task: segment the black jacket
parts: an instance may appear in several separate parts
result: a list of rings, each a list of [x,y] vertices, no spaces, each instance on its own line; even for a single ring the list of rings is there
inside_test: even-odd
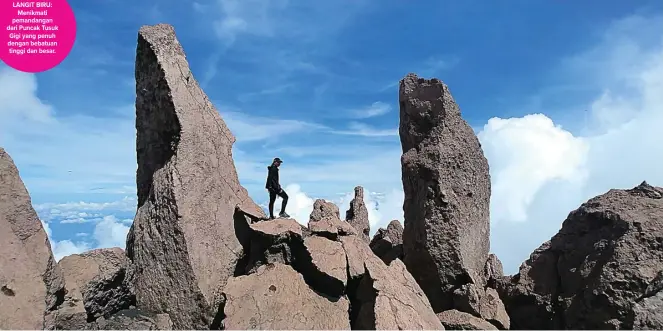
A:
[[[273,191],[280,192],[281,188],[280,184],[279,183],[279,171],[278,167],[277,167],[273,165],[267,167],[268,169],[268,175],[266,183],[266,189]]]

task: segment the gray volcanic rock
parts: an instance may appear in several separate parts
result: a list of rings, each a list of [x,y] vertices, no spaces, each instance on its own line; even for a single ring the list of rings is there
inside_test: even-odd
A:
[[[297,248],[301,248],[304,235],[304,228],[293,219],[277,219],[273,220],[260,222],[248,225],[250,230],[248,243],[245,244],[244,250],[247,254],[244,258],[246,261],[243,266],[244,274],[250,274],[254,272],[262,265],[275,263],[292,264],[296,258],[293,246]]]
[[[307,253],[306,259],[310,256],[312,268],[311,273],[320,275],[316,277],[318,281],[313,283],[324,289],[324,292],[334,296],[341,296],[345,291],[348,276],[347,267],[347,258],[341,242],[330,240],[324,237],[314,236],[310,236],[305,238],[303,243]]]
[[[315,199],[312,212],[310,215],[309,222],[314,222],[322,220],[328,218],[340,219],[340,212],[338,206],[331,202],[326,201],[322,199]]]
[[[497,282],[497,288],[511,318],[512,328],[517,329],[631,329],[635,327],[648,327],[659,328],[663,311],[654,307],[658,306],[656,295],[662,290],[658,286],[663,268],[663,188],[653,187],[644,182],[631,190],[613,190],[591,199],[569,214],[558,233],[536,250],[521,267],[519,273],[512,277],[505,277]]]
[[[484,268],[484,272],[485,278],[489,283],[494,282],[498,279],[504,276],[503,267],[502,263],[499,259],[495,254],[489,254],[489,255]]]
[[[89,325],[87,329],[90,330],[170,330],[174,328],[172,322],[167,314],[155,314],[142,311],[135,309],[127,309],[120,311],[107,319],[103,318],[103,317]]]
[[[83,329],[95,327],[87,324],[101,317],[107,317],[121,310],[130,308],[135,302],[135,297],[131,292],[125,281],[126,270],[128,262],[123,250],[119,248],[112,248],[108,249],[97,249],[80,254],[76,254],[65,257],[57,263],[64,275],[66,291],[64,301],[52,315],[50,322],[52,329]]]
[[[489,322],[501,329],[510,329],[510,320],[504,305],[495,289],[491,288],[482,288],[472,284],[467,284],[453,292],[454,309],[471,314]]]
[[[74,302],[83,302],[84,311],[91,318],[107,317],[116,312],[130,307],[135,304],[135,298],[125,283],[125,278],[128,261],[123,250],[119,248],[95,249],[81,254],[76,254],[65,257],[58,263],[64,273],[67,292],[65,299]]]
[[[0,229],[0,297],[0,329],[41,329],[48,326],[45,322],[45,315],[53,310],[62,302],[64,295],[64,278],[52,254],[48,237],[31,203],[31,199],[12,159],[4,149],[0,148]]]
[[[223,321],[225,329],[235,330],[244,329],[281,329],[350,330],[350,325],[348,317],[349,301],[342,297],[336,300],[331,300],[319,295],[308,286],[301,275],[290,266],[277,263],[260,266],[254,274],[232,278],[224,290],[227,300],[223,308],[225,317]]]
[[[370,232],[370,225],[368,215],[368,211],[365,204],[364,199],[364,190],[362,186],[357,186],[354,190],[354,198],[350,202],[350,206],[346,213],[346,220],[349,224],[353,226],[359,234],[368,244],[371,240],[369,236]]]
[[[401,262],[397,261],[388,266],[375,256],[364,240],[355,233],[337,231],[333,237],[329,231],[308,231],[291,219],[279,219],[249,224],[245,250],[251,254],[247,259],[247,274],[234,276],[224,290],[224,300],[212,326],[235,329],[258,328],[280,329],[348,329],[351,325],[355,329],[442,329],[441,325],[423,292]],[[346,222],[341,221],[332,208],[324,208],[325,201],[318,201],[318,211],[333,210],[308,224],[320,223],[332,225],[338,230],[341,224],[353,228]]]
[[[341,220],[338,207],[334,203],[326,201],[322,199],[317,199],[314,203],[313,210],[310,216],[308,226],[309,231],[315,234],[327,237],[335,241],[338,236],[357,234],[357,230],[348,223]]]
[[[380,228],[376,233],[370,243],[370,247],[374,254],[384,261],[387,265],[388,264],[395,259],[403,259],[402,235],[403,231],[403,227],[398,220],[392,220],[388,225],[386,229]]]
[[[455,330],[498,330],[495,326],[488,322],[480,318],[474,316],[468,313],[463,312],[456,310],[449,310],[436,314],[446,329]]]
[[[221,290],[229,277],[233,275],[238,260],[242,254],[242,248],[235,232],[233,215],[236,205],[253,215],[265,217],[263,210],[250,199],[246,190],[240,185],[232,157],[234,137],[209,99],[201,89],[191,72],[184,53],[172,26],[164,24],[141,27],[138,36],[135,74],[136,78],[137,180],[138,210],[127,239],[127,254],[132,262],[132,280],[139,309],[156,313],[168,313],[175,328],[194,329],[207,328],[212,321],[213,310],[221,301]]]
[[[429,300],[400,260],[395,260],[388,266],[378,259],[361,238],[355,235],[339,237],[347,256],[349,280],[349,294],[353,309],[353,329],[402,330],[415,329],[439,330],[444,329],[430,306]]]
[[[400,122],[399,131],[403,154],[401,159],[403,184],[405,196],[403,246],[405,263],[430,300],[434,310],[438,312],[451,309],[453,305],[450,294],[457,288],[468,283],[485,284],[484,267],[489,251],[489,219],[490,179],[488,163],[483,154],[479,141],[474,132],[464,119],[447,86],[438,79],[424,79],[409,73],[400,83]]]

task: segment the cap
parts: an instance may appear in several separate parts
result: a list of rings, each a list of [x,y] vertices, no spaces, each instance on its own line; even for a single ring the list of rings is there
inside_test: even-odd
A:
[[[277,158],[274,158],[273,162],[278,163],[283,163],[283,162],[280,158],[276,157]]]

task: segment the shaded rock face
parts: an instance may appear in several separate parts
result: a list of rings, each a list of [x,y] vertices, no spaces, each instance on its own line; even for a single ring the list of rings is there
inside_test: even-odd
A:
[[[172,322],[167,314],[155,314],[142,311],[135,309],[126,309],[120,311],[107,319],[103,317],[88,326],[87,330],[170,330],[174,328]]]
[[[44,329],[44,318],[62,302],[64,295],[64,278],[52,254],[48,237],[31,203],[31,199],[12,159],[4,149],[0,148],[0,229],[0,296],[0,329]]]
[[[569,214],[560,231],[548,242],[539,247],[521,267],[519,273],[512,277],[504,277],[497,282],[497,288],[511,318],[513,329],[629,329],[648,326],[659,329],[663,312],[655,308],[659,303],[662,285],[658,287],[663,266],[663,189],[643,183],[631,190],[612,190],[600,196],[591,199]]]
[[[245,252],[250,252],[250,256],[244,260],[243,272],[230,280],[224,290],[224,299],[212,327],[223,327],[227,329],[376,329],[441,329],[441,325],[423,292],[401,262],[386,265],[374,255],[362,237],[353,232],[337,231],[332,237],[329,231],[313,231],[319,222],[330,225],[327,229],[341,229],[344,223],[327,201],[319,200],[312,214],[308,229],[303,229],[293,219],[279,219],[248,224],[246,240],[242,240]]]
[[[495,326],[480,318],[474,316],[468,313],[463,312],[456,310],[448,310],[437,314],[438,317],[443,325],[446,329],[455,330],[498,330]]]
[[[395,259],[403,259],[403,251],[402,238],[403,228],[398,220],[392,220],[388,225],[386,229],[380,228],[376,233],[370,243],[370,247],[374,254],[384,261],[387,265],[388,264]]]
[[[498,257],[494,254],[489,254],[489,255],[484,268],[484,276],[489,285],[494,287],[494,283],[499,279],[504,276],[503,267],[501,262]]]
[[[482,288],[472,284],[467,284],[455,290],[453,294],[454,308],[459,311],[469,313],[491,323],[500,329],[510,329],[510,319],[506,311],[503,303],[500,299],[496,290],[492,288]]]
[[[355,228],[358,232],[360,237],[366,241],[366,243],[370,243],[370,225],[368,215],[368,211],[364,202],[364,190],[362,186],[357,186],[354,190],[354,198],[350,202],[350,206],[346,213],[346,221]]]
[[[175,328],[198,329],[209,327],[213,313],[211,307],[217,306],[221,300],[220,291],[233,273],[241,253],[241,246],[235,234],[233,215],[236,204],[254,215],[264,216],[264,212],[248,196],[247,192],[239,183],[231,152],[235,139],[214,107],[193,76],[172,26],[161,24],[153,26],[144,26],[139,30],[135,72],[136,82],[137,176],[138,210],[127,239],[127,254],[132,262],[132,281],[139,309],[159,313],[169,313]]]
[[[481,286],[485,285],[484,268],[489,250],[489,216],[490,182],[489,168],[478,139],[471,128],[461,116],[460,110],[446,85],[437,79],[423,79],[409,73],[400,83],[399,97],[400,105],[400,120],[399,131],[403,154],[401,159],[403,184],[405,196],[404,207],[404,230],[403,237],[404,263],[428,296],[436,312],[452,309],[453,305],[451,293],[464,284],[475,283]]]
[[[80,254],[76,254],[65,257],[58,263],[65,276],[65,286],[67,291],[62,311],[59,311],[58,324],[62,321],[71,321],[72,318],[90,322],[102,317],[108,318],[112,314],[135,305],[135,299],[125,281],[126,270],[128,262],[123,250],[119,248],[112,248],[108,249],[98,249]],[[64,325],[55,325],[59,330]],[[69,316],[77,313],[79,317]]]

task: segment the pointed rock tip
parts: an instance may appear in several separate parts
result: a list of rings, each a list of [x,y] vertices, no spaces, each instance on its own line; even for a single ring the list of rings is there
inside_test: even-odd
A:
[[[393,220],[388,224],[388,228],[393,228],[400,229],[402,232],[403,228],[403,227],[399,220]]]
[[[364,195],[364,190],[362,186],[356,186],[354,189],[355,200],[356,199],[363,199]]]
[[[155,36],[160,35],[167,35],[171,34],[174,35],[175,33],[174,27],[172,25],[164,23],[160,23],[155,25],[145,25],[141,26],[139,30],[139,34],[145,37]]]
[[[441,80],[435,77],[428,79],[420,77],[415,73],[408,73],[401,81],[401,86],[406,85],[406,86],[427,85],[441,85],[446,86],[446,84]]]

